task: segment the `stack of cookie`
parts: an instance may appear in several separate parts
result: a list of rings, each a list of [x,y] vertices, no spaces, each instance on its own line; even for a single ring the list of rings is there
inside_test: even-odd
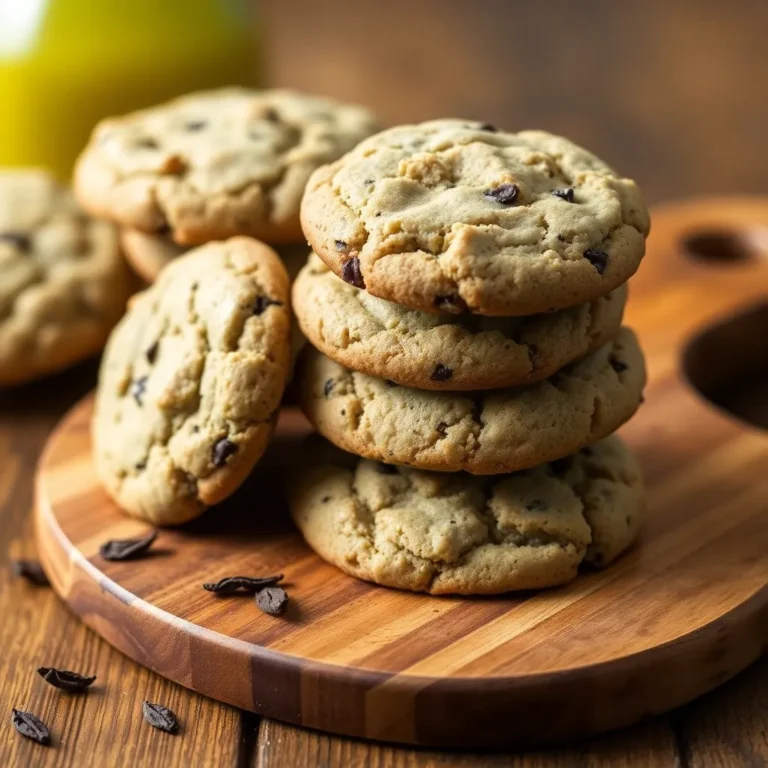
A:
[[[160,106],[101,122],[78,162],[75,173],[75,190],[82,205],[94,215],[111,220],[120,225],[122,244],[130,264],[147,283],[153,283],[163,267],[191,246],[239,235],[250,236],[277,247],[287,266],[295,272],[307,258],[299,220],[300,201],[310,174],[323,163],[331,162],[376,130],[374,117],[363,108],[284,90],[253,91],[231,88],[185,96]]]
[[[314,253],[294,284],[293,304],[301,329],[314,347],[305,350],[299,383],[299,403],[318,432],[343,451],[319,447],[291,492],[292,513],[310,545],[322,556],[353,575],[387,585],[436,593],[490,593],[557,585],[574,577],[581,562],[604,566],[624,550],[636,536],[643,506],[642,484],[632,456],[613,434],[639,407],[645,381],[644,360],[634,334],[621,326],[628,280],[640,264],[650,223],[638,188],[588,152],[562,138],[542,132],[507,133],[470,121],[443,120],[391,129],[365,140],[346,156],[312,174],[302,205],[302,225]]]

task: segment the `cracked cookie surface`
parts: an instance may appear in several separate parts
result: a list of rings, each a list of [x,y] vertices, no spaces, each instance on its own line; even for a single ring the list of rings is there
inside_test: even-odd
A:
[[[597,157],[567,140],[541,131],[501,132],[483,124],[462,120],[438,120],[393,128],[366,139],[344,157],[316,171],[310,179],[300,212],[304,231],[315,251],[339,276],[381,298],[428,312],[463,312],[502,316],[529,315],[586,303],[620,286],[635,272],[644,253],[650,218],[635,182],[619,176]]]
[[[370,459],[436,471],[466,471],[476,474],[494,474],[518,470],[565,456],[613,432],[633,415],[641,402],[645,378],[644,359],[633,332],[623,327],[615,339],[543,381],[520,387],[476,393],[425,391],[401,386],[342,367],[311,347],[305,348],[297,374],[299,404],[317,431],[340,448]]]
[[[120,253],[117,231],[110,224],[89,218],[80,210],[70,192],[61,186],[46,172],[38,170],[9,170],[0,172],[0,387],[17,384],[58,371],[95,354],[102,348],[111,329],[122,315],[134,283]]]
[[[476,315],[439,315],[413,310],[376,297],[339,279],[316,255],[312,255],[293,286],[293,308],[302,331],[316,348],[338,363],[350,369],[419,389],[450,391],[489,389],[523,384],[541,380],[613,338],[620,328],[627,292],[625,285],[589,303],[556,312],[520,318],[495,318]]]
[[[272,249],[249,238],[235,238],[198,247],[166,268],[154,285],[134,298],[127,313],[110,338],[101,366],[93,425],[94,453],[98,474],[110,494],[126,512],[158,524],[176,524],[190,520],[233,493],[263,453],[271,436],[290,363],[289,281],[284,268]]]
[[[309,175],[318,167],[337,158],[377,128],[373,116],[364,108],[285,90],[250,91],[245,89],[229,88],[192,94],[149,109],[100,122],[75,169],[75,190],[82,204],[94,214],[147,233],[168,232],[177,243],[190,245],[237,235],[250,235],[271,243],[303,242],[299,221],[299,205]]]
[[[490,594],[560,585],[573,579],[581,562],[597,566],[608,565],[636,539],[644,510],[644,494],[639,469],[628,449],[617,437],[608,437],[563,460],[516,473],[483,478],[464,473],[447,474],[386,465],[348,455],[316,438],[297,476],[293,476],[288,490],[292,515],[308,543],[318,554],[350,575],[387,586],[436,594]]]

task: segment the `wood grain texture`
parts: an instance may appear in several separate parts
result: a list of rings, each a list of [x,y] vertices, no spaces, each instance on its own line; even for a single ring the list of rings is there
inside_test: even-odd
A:
[[[667,207],[657,211],[646,264],[633,286],[630,316],[648,353],[650,378],[645,408],[623,432],[638,454],[649,484],[649,518],[641,544],[604,572],[587,574],[557,591],[489,599],[435,598],[383,589],[347,577],[312,554],[287,519],[270,462],[289,468],[293,444],[308,428],[297,412],[284,411],[270,460],[260,466],[243,492],[191,525],[162,533],[157,554],[139,564],[105,563],[97,554],[103,540],[143,534],[147,525],[123,516],[99,487],[90,461],[89,399],[74,408],[50,441],[38,478],[38,543],[54,586],[83,620],[125,653],[171,679],[228,703],[282,720],[337,733],[398,742],[446,746],[485,746],[558,740],[617,727],[683,703],[725,681],[760,655],[768,637],[768,528],[766,524],[768,436],[714,407],[690,385],[682,362],[688,342],[743,307],[766,299],[766,264],[759,255],[767,201],[721,199]],[[284,620],[261,615],[249,600],[219,600],[200,589],[203,582],[238,573],[264,574],[284,572],[294,601]],[[728,375],[710,376],[711,367],[727,364],[729,349],[715,338],[700,350],[695,377],[701,388],[727,385]],[[694,254],[683,247],[693,234],[733,232],[756,248]]]
[[[658,719],[648,723],[593,739],[570,744],[566,747],[517,753],[438,752],[405,748],[332,736],[264,719],[259,730],[258,746],[251,764],[254,768],[287,768],[291,766],[322,766],[326,768],[347,768],[351,766],[370,768],[555,768],[623,768],[628,765],[649,768],[666,768],[680,764],[680,755],[673,731],[665,721]]]
[[[430,0],[357,3],[351,13],[348,0],[258,0],[264,21],[267,71],[271,84],[304,89],[366,104],[390,124],[453,116],[480,119],[508,129],[540,128],[562,134],[593,150],[624,174],[636,180],[652,202],[672,196],[766,191],[764,140],[768,103],[760,96],[759,77],[768,70],[768,49],[764,43],[768,6],[763,0],[739,0],[726,4],[696,0],[646,0],[640,3],[621,3],[614,0],[549,0],[545,3],[514,3],[507,0]]]
[[[273,82],[371,103],[389,123],[446,114],[473,115],[512,127],[537,125],[573,136],[640,181],[651,201],[670,195],[765,190],[764,133],[768,110],[756,78],[768,61],[764,35],[768,6],[761,0],[743,0],[726,4],[653,0],[632,6],[604,0],[578,4],[568,0],[526,4],[486,0],[481,4],[457,0],[355,4],[354,14],[343,1],[259,0]],[[768,662],[766,658],[702,699],[652,721],[553,752],[455,755],[375,745],[265,721],[257,743],[250,729],[217,734],[219,765],[226,765],[238,741],[242,765],[287,768],[303,765],[384,767],[465,765],[566,766],[751,766],[768,764],[765,733],[768,728]],[[120,722],[110,724],[110,739],[100,739],[92,722],[83,722],[77,740],[93,745],[89,760],[74,762],[72,739],[52,752],[24,751],[10,726],[5,691],[10,681],[26,674],[25,640],[18,630],[28,627],[28,589],[17,589],[7,575],[7,557],[35,553],[26,523],[30,509],[33,469],[45,434],[77,396],[93,386],[94,370],[82,368],[14,392],[0,391],[0,644],[0,765],[39,765],[35,758],[59,765],[122,766],[121,755],[133,746]],[[139,669],[77,621],[50,592],[33,592],[36,648],[44,637],[61,637],[60,644],[80,648],[90,637],[106,664],[123,663],[129,680]],[[184,733],[184,740],[195,739],[191,762],[181,762],[178,753],[187,746],[172,742],[178,751],[161,762],[153,759],[152,740],[143,740],[136,766],[204,765],[199,756],[208,754],[199,731]],[[754,412],[768,413],[766,389],[748,388]]]
[[[237,710],[204,697],[149,672],[121,654],[84,627],[50,589],[33,587],[11,575],[10,562],[16,558],[37,556],[33,545],[31,509],[34,467],[45,436],[63,410],[93,384],[95,366],[89,363],[63,375],[19,389],[0,391],[0,618],[0,766],[70,766],[77,767],[204,765],[230,766],[243,765],[243,737],[256,726]],[[41,665],[62,667],[99,676],[91,692],[84,696],[70,696],[49,686],[35,672]],[[175,709],[183,722],[182,734],[174,739],[144,724],[139,706],[145,697]],[[44,748],[17,735],[10,724],[10,708],[28,709],[43,719],[52,731],[52,746]]]

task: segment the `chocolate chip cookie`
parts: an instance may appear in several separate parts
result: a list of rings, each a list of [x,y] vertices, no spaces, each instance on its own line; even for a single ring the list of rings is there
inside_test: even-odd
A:
[[[134,284],[120,253],[117,232],[110,224],[88,218],[77,206],[70,192],[42,170],[8,170],[0,172],[0,387],[24,382],[63,369],[100,351],[110,331],[122,314]]]
[[[372,115],[363,108],[284,90],[252,91],[232,88],[189,95],[156,107],[99,123],[75,170],[75,190],[85,209],[125,226],[149,233],[168,233],[176,243],[190,245],[237,235],[253,236],[271,243],[302,242],[298,207],[309,175],[319,166],[337,158],[377,128]]]
[[[246,237],[203,245],[171,263],[148,290],[137,296],[111,337],[102,362],[93,425],[94,453],[97,471],[108,492],[126,512],[158,524],[176,524],[190,520],[234,492],[264,451],[272,432],[290,364],[289,282],[284,268],[274,251],[264,244]]]
[[[559,585],[574,579],[581,562],[603,567],[615,559],[636,538],[644,510],[644,494],[640,473],[632,455],[618,438],[612,436],[558,462],[516,473],[483,478],[470,475],[429,472],[377,463],[315,445],[288,488],[292,515],[308,543],[318,554],[350,575],[390,587],[436,594],[489,594]]]
[[[438,120],[420,124],[396,127],[366,139],[343,157],[313,173],[301,206],[304,232],[318,255],[344,280],[381,298],[427,312],[471,313],[501,316],[531,315],[589,302],[623,284],[636,270],[643,255],[649,227],[649,216],[638,187],[590,153],[567,140],[541,131],[501,132],[488,125],[464,120]]]
[[[520,318],[494,318],[466,313],[461,315],[435,314],[412,310],[376,297],[339,279],[314,253],[293,286],[293,307],[301,329],[313,345],[342,366],[406,386],[432,390],[477,390],[512,386],[538,381],[603,344],[616,335],[620,327],[627,294],[625,285],[591,302],[556,312]]]
[[[298,377],[298,402],[316,429],[336,446],[366,458],[419,468],[449,472],[463,470],[476,474],[495,474],[519,470],[568,455],[586,445],[610,434],[630,418],[642,401],[645,373],[643,356],[633,332],[623,327],[615,339],[543,381],[522,387],[476,393],[431,392],[405,387],[344,368],[310,347],[304,349]]]

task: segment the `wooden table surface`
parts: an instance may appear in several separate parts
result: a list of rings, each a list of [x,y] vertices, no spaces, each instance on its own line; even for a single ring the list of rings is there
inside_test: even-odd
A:
[[[351,5],[342,1],[262,0],[268,70],[272,83],[304,88],[371,104],[388,123],[448,115],[483,118],[508,127],[541,127],[564,133],[596,150],[624,172],[637,178],[652,201],[679,194],[767,191],[764,146],[768,104],[760,95],[759,77],[768,63],[764,34],[768,13],[764,0],[736,0],[728,4],[657,0],[632,5],[603,0],[519,4],[501,0],[425,0]],[[768,659],[764,659],[718,690],[677,711],[626,730],[555,749],[517,754],[448,754],[397,748],[332,737],[260,719],[204,698],[163,679],[128,660],[79,623],[49,589],[34,588],[13,578],[8,565],[15,558],[34,555],[31,533],[32,473],[43,440],[61,414],[94,384],[95,368],[91,363],[54,379],[0,394],[0,766],[267,766],[369,766],[377,768],[428,766],[768,766]],[[98,675],[96,687],[84,700],[66,696],[46,685],[34,672],[40,665],[59,666]],[[44,716],[55,735],[54,746],[45,749],[17,736],[10,723],[10,707],[25,708]],[[139,703],[146,698],[172,707],[184,722],[181,734],[173,738],[143,724]]]
[[[761,766],[768,765],[768,658],[758,663],[720,689],[679,710],[625,730],[556,749],[514,754],[453,754],[411,750],[334,737],[265,720],[202,697],[145,670],[116,651],[80,623],[49,589],[33,587],[11,575],[11,560],[34,555],[29,514],[33,498],[32,473],[42,442],[60,415],[94,384],[95,366],[88,363],[58,377],[16,390],[0,392],[0,654],[0,766],[7,766],[207,766],[260,766],[266,768],[292,768],[296,766],[369,766],[373,767],[502,766]],[[84,698],[67,696],[47,685],[34,671],[40,666],[67,668],[99,676],[93,691]],[[27,709],[43,717],[54,734],[54,744],[46,749],[16,735],[10,723],[11,707]],[[144,698],[173,708],[183,722],[182,732],[173,738],[144,724],[139,707]]]

